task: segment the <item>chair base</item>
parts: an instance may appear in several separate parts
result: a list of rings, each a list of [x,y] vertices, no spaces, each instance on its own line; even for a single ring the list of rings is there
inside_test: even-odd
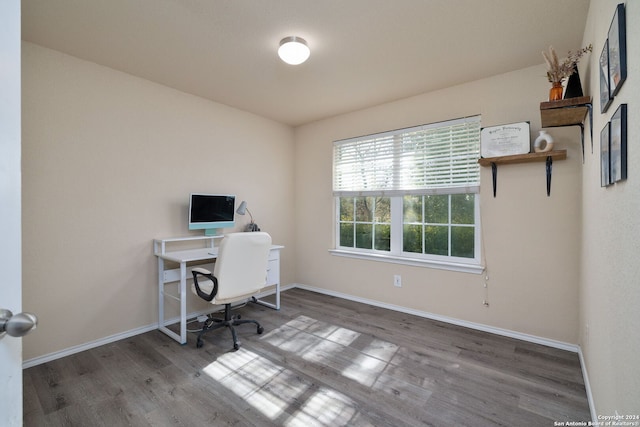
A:
[[[263,334],[264,328],[255,320],[248,320],[241,319],[241,315],[231,315],[231,304],[225,304],[224,319],[215,318],[209,315],[197,337],[197,348],[201,348],[204,343],[201,337],[207,332],[224,327],[228,328],[231,332],[233,340],[233,349],[238,350],[240,346],[234,326],[243,324],[252,323],[257,326],[257,334]]]

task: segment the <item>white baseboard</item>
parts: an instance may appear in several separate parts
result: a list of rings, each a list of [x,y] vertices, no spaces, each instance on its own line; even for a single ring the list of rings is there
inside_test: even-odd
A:
[[[598,420],[596,411],[595,404],[591,390],[588,374],[587,368],[582,351],[580,346],[578,353],[582,371],[583,375],[583,379],[585,386],[587,397],[591,415],[591,420],[594,426],[598,426],[600,425]]]
[[[338,292],[296,283],[294,287],[357,302],[368,304],[378,307],[414,315],[421,317],[482,331],[551,347],[578,353],[579,349],[578,345],[536,336],[482,324],[431,313],[368,299]]]
[[[158,328],[158,322],[152,324],[119,333],[58,351],[23,361],[23,369],[25,369],[77,353],[110,343],[154,330]],[[216,310],[204,309],[187,314],[187,319],[193,319],[200,315],[205,315]],[[268,290],[255,296],[260,298],[274,294],[276,290]],[[166,319],[166,324],[172,324],[180,322],[180,317],[178,316],[171,319]],[[287,290],[296,286],[295,284],[285,286],[281,286],[281,291]],[[220,306],[221,310],[224,307]]]
[[[150,331],[158,328],[158,323],[145,326],[109,336],[100,339],[85,343],[41,356],[23,361],[23,369],[25,369],[77,353],[117,341],[123,339]]]
[[[549,339],[500,328],[417,310],[342,293],[306,285],[294,283],[281,287],[281,291],[294,288],[298,288],[314,292],[328,295],[392,310],[473,329],[504,336],[573,352],[579,353],[579,346],[577,345]],[[23,368],[27,368],[89,349],[153,330],[158,328],[158,323],[152,324],[117,334],[35,358],[23,362]],[[192,318],[211,311],[211,310],[189,313],[186,318]],[[257,295],[261,297],[271,295],[275,291],[270,291]],[[177,323],[179,318],[167,320],[167,324]]]

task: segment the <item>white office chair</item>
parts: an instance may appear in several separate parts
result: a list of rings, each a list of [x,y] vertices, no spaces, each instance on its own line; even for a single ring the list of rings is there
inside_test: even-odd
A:
[[[233,346],[236,351],[240,347],[234,326],[246,323],[254,323],[257,327],[257,333],[261,334],[264,329],[256,320],[242,320],[240,315],[231,316],[231,303],[246,300],[259,293],[266,283],[267,265],[272,240],[269,234],[264,232],[245,232],[243,233],[230,233],[225,235],[220,244],[213,274],[208,270],[201,268],[194,268],[192,290],[195,294],[212,304],[225,304],[225,310],[224,319],[215,318],[209,315],[202,329],[198,334],[197,349],[203,346],[202,335],[211,330],[226,327],[230,329],[233,339]]]

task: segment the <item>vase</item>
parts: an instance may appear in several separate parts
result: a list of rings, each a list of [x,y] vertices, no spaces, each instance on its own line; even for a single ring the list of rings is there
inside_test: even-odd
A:
[[[562,100],[563,92],[562,82],[553,82],[549,94],[549,101],[553,101]]]
[[[552,151],[554,144],[554,139],[546,131],[542,130],[539,133],[539,135],[534,142],[534,150],[537,154],[539,152],[543,152]]]

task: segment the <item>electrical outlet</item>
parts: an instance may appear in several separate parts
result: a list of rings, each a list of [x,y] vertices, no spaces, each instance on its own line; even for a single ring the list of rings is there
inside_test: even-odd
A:
[[[401,275],[394,275],[394,281],[393,283],[395,287],[402,287],[402,284]]]

